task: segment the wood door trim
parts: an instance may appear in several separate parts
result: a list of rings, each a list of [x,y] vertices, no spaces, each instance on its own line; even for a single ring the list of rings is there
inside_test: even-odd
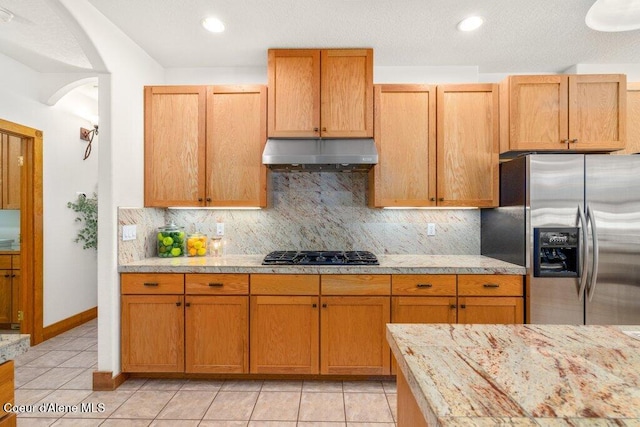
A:
[[[43,341],[43,179],[42,175],[43,165],[43,135],[42,131],[15,123],[0,119],[0,131],[21,137],[23,141],[24,157],[24,166],[21,173],[21,221],[20,230],[22,238],[21,247],[21,272],[22,276],[21,285],[22,290],[21,307],[24,314],[24,319],[21,324],[21,333],[31,335],[31,346],[35,345]]]

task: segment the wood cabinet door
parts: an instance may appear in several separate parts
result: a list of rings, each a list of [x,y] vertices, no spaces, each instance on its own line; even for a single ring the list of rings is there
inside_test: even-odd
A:
[[[171,206],[194,207],[204,206],[205,188],[206,86],[165,86],[163,87],[145,87],[145,163],[144,167],[145,175],[144,189],[145,197],[145,207],[166,207]]]
[[[329,49],[321,51],[321,136],[330,138],[339,137],[351,138],[358,137],[373,137],[373,49]]]
[[[206,206],[252,207],[266,207],[266,168],[262,163],[262,154],[266,140],[267,91],[265,86],[257,85],[240,85],[236,86],[214,86],[207,89],[207,136],[206,159]]]
[[[13,270],[0,270],[0,323],[8,323],[12,322],[12,277]]]
[[[190,373],[248,373],[248,296],[187,296],[185,300],[185,372]]]
[[[460,207],[493,207],[498,205],[499,199],[499,131],[498,86],[494,84],[466,84],[437,86],[437,202],[439,206]]]
[[[457,323],[456,302],[456,297],[392,297],[392,323]]]
[[[184,372],[184,297],[180,295],[122,295],[121,300],[122,308],[121,331],[122,372]]]
[[[427,85],[375,85],[375,116],[374,137],[380,162],[370,170],[370,193],[369,204],[373,207],[393,207],[436,206],[436,87]]]
[[[569,76],[569,130],[570,148],[578,150],[609,150],[624,149],[626,140],[626,101],[627,97],[626,76],[621,74],[613,74],[611,75],[575,75]]]
[[[458,297],[458,323],[475,324],[521,324],[524,322],[523,309],[523,297]]]
[[[11,323],[20,323],[19,315],[21,300],[20,301],[21,293],[20,295],[21,283],[21,270],[17,269],[13,269],[11,274],[12,284],[11,283],[12,291],[11,314]],[[14,259],[16,258],[14,255]]]
[[[2,209],[21,209],[21,173],[22,139],[18,137],[9,134],[3,135],[2,152],[2,169],[1,173],[2,185]]]
[[[320,51],[316,49],[269,49],[268,57],[268,137],[320,137]]]
[[[250,300],[250,373],[286,374],[319,374],[319,327],[318,296],[252,296]]]
[[[390,297],[378,297],[340,296],[326,297],[322,296],[321,301],[321,374],[358,375],[390,375],[390,349],[386,340],[386,325],[390,320]]]
[[[556,151],[568,148],[569,130],[568,77],[560,75],[534,75],[530,76],[511,76],[506,79],[501,89],[502,100],[501,105],[503,120],[509,120],[502,127],[502,131],[509,133],[502,136],[506,146],[500,151],[519,150]]]
[[[626,117],[627,129],[625,150],[613,152],[613,154],[633,154],[640,153],[640,120],[637,118],[640,118],[640,82],[627,83],[627,103],[626,107],[627,111]]]

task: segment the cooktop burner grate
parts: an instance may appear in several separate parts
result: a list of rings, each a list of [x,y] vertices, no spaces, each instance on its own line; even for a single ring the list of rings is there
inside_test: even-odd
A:
[[[262,265],[379,265],[377,258],[373,253],[366,251],[275,251],[268,254],[263,260]]]

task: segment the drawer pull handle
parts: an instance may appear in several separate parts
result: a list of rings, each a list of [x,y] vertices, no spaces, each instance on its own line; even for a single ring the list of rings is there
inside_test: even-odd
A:
[[[9,274],[5,274],[4,277],[7,278],[11,276]]]
[[[209,283],[208,286],[211,287],[223,287],[223,283]]]
[[[419,288],[431,288],[433,285],[429,283],[418,283],[416,286]]]
[[[145,281],[144,286],[151,287],[156,287],[160,285],[156,282],[146,282]]]
[[[499,284],[489,283],[485,283],[487,284],[483,284],[483,287],[488,288],[498,288],[499,286]]]

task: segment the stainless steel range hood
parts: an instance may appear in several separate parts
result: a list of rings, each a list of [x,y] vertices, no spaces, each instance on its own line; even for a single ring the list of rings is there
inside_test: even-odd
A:
[[[367,171],[374,165],[378,163],[378,153],[373,139],[268,139],[266,143],[262,158],[262,163],[274,170],[323,171]]]

